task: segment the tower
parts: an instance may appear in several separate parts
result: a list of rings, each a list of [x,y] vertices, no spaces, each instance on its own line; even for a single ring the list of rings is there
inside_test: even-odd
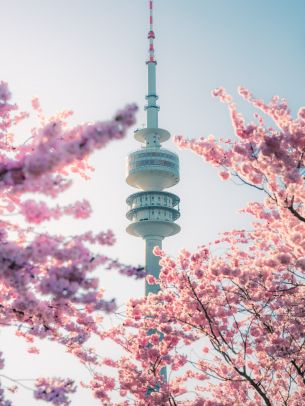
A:
[[[154,42],[155,36],[153,28],[153,0],[149,0],[150,20],[150,29],[148,33],[149,45],[149,56],[147,61],[148,77],[148,93],[146,97],[147,103],[145,108],[147,115],[147,124],[146,128],[136,130],[133,137],[142,144],[142,148],[129,154],[127,160],[127,174],[126,181],[129,185],[142,190],[127,197],[128,211],[126,215],[131,222],[125,230],[130,234],[138,237],[142,237],[145,241],[146,259],[146,273],[158,278],[160,269],[158,257],[154,256],[152,251],[155,246],[162,247],[162,240],[179,232],[181,227],[174,222],[180,217],[179,207],[180,197],[163,190],[176,185],[179,181],[179,160],[176,154],[162,147],[162,143],[170,138],[170,132],[158,127],[158,113],[160,108],[156,103],[158,98],[156,91],[156,63],[154,52]],[[156,293],[159,289],[158,285],[149,285],[146,281],[145,294]]]

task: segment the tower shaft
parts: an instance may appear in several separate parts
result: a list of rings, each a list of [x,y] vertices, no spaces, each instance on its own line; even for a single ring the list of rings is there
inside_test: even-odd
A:
[[[153,254],[153,250],[156,245],[162,248],[162,241],[163,237],[157,236],[146,236],[145,239],[145,267],[147,275],[151,275],[158,279],[160,271],[159,258]],[[147,279],[145,282],[145,293],[146,297],[149,293],[157,293],[159,290],[159,285],[153,284],[148,284]]]
[[[179,181],[179,158],[175,153],[163,148],[161,144],[170,138],[169,132],[158,127],[158,119],[159,107],[157,103],[158,98],[156,90],[156,68],[157,64],[154,51],[154,43],[155,35],[153,27],[153,0],[149,0],[150,20],[150,29],[148,33],[149,45],[149,56],[146,62],[148,75],[148,92],[146,97],[147,103],[145,107],[147,118],[147,127],[137,130],[134,135],[136,140],[144,144],[142,148],[129,154],[127,160],[127,175],[126,180],[128,184],[142,190],[127,197],[128,210],[126,215],[130,222],[126,230],[130,234],[138,237],[142,237],[145,241],[145,266],[147,275],[151,275],[158,279],[160,271],[159,258],[152,253],[155,246],[162,247],[163,238],[177,234],[181,227],[174,222],[180,217],[179,207],[180,197],[163,190],[175,186]],[[160,289],[158,284],[149,284],[146,280],[145,287],[145,295],[156,294]],[[163,367],[160,372],[161,379],[166,382],[166,367]],[[157,387],[148,390],[147,395],[152,391],[156,391]],[[161,341],[163,337],[162,332],[158,332]],[[152,335],[156,330],[147,332]]]
[[[160,144],[170,138],[169,132],[158,127],[158,117],[159,107],[156,103],[158,98],[156,90],[156,65],[154,42],[155,36],[153,24],[153,0],[148,0],[149,10],[149,28],[148,37],[149,43],[148,58],[146,62],[148,77],[148,93],[146,97],[147,103],[145,107],[147,115],[147,127],[135,131],[135,139],[145,144],[144,148],[129,154],[127,162],[127,184],[143,190],[128,197],[127,202],[129,209],[126,216],[131,222],[127,228],[127,232],[135,236],[142,237],[145,241],[146,273],[158,279],[160,270],[159,259],[153,253],[153,247],[161,246],[163,238],[179,233],[180,227],[174,222],[180,217],[179,206],[180,200],[178,196],[164,191],[164,189],[171,187],[179,182],[179,159],[176,154],[163,148]],[[157,285],[149,285],[146,281],[145,294],[156,293],[159,289]]]
[[[147,128],[158,128],[158,118],[159,106],[156,104],[158,97],[156,93],[156,61],[147,61],[148,71],[148,93],[146,97],[147,101],[147,106],[145,106],[147,113]]]

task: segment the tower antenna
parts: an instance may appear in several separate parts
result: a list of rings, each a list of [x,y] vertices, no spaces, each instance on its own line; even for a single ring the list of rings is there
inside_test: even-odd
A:
[[[149,12],[150,10],[149,23],[150,29],[148,34],[149,44],[149,61],[147,62],[157,62],[155,61],[154,48],[154,43],[155,35],[153,27],[153,0],[149,0]]]

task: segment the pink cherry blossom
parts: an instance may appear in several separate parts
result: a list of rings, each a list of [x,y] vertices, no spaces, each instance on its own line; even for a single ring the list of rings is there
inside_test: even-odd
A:
[[[174,259],[159,248],[155,248],[154,254],[160,257],[161,270],[158,282],[161,288],[159,292],[141,299],[131,299],[127,307],[127,316],[122,324],[106,333],[125,353],[112,364],[118,375],[117,383],[123,403],[131,396],[136,405],[182,405],[224,406],[239,405],[296,406],[304,403],[305,361],[304,339],[305,255],[305,195],[304,191],[305,151],[305,127],[302,107],[295,120],[291,115],[286,100],[275,97],[268,103],[255,98],[247,89],[239,88],[240,95],[275,123],[274,128],[265,127],[262,115],[255,115],[258,123],[248,122],[238,111],[232,97],[222,87],[213,94],[228,106],[237,139],[228,141],[211,136],[190,140],[178,135],[175,140],[178,147],[191,150],[219,170],[223,179],[235,178],[238,182],[262,191],[262,201],[250,203],[240,212],[250,214],[254,220],[250,230],[233,230],[222,233],[216,240],[191,252],[184,249]],[[103,387],[103,396],[109,399],[113,389]],[[148,283],[156,283],[154,279],[148,278]],[[166,367],[167,381],[163,376]]]
[[[89,155],[97,149],[103,148],[109,143],[123,138],[135,121],[136,105],[130,105],[116,113],[113,119],[69,126],[67,121],[72,113],[68,109],[49,118],[45,117],[38,98],[33,99],[32,106],[39,120],[39,125],[32,129],[24,144],[16,143],[14,133],[18,124],[29,117],[28,113],[20,112],[17,105],[11,103],[11,94],[6,82],[0,82],[0,205],[0,293],[1,297],[0,318],[2,326],[16,326],[16,335],[30,343],[29,353],[38,355],[39,351],[35,343],[36,339],[49,339],[62,345],[82,363],[97,365],[99,361],[94,351],[86,345],[93,335],[101,336],[99,325],[105,313],[113,313],[117,307],[116,300],[105,295],[95,270],[100,269],[99,276],[104,272],[118,272],[126,276],[142,278],[146,275],[142,267],[124,264],[103,254],[103,247],[114,245],[115,237],[111,230],[101,231],[95,234],[91,232],[66,237],[43,232],[39,225],[68,216],[84,220],[90,216],[92,210],[88,200],[77,201],[65,206],[51,202],[71,186],[70,173],[77,174],[87,179],[92,171],[88,161]],[[44,400],[56,405],[69,405],[68,396],[76,391],[74,384],[70,379],[38,378],[34,392],[35,398]],[[7,406],[12,404],[4,399],[4,389],[0,387],[0,403]],[[1,352],[0,369],[4,368],[4,358]],[[6,377],[17,385],[23,385],[17,380]]]
[[[67,395],[75,392],[76,388],[73,381],[66,379],[67,380],[56,378],[49,379],[43,378],[39,378],[36,383],[36,388],[34,393],[34,397],[51,403],[54,405],[60,405],[67,406],[71,403],[68,399]]]

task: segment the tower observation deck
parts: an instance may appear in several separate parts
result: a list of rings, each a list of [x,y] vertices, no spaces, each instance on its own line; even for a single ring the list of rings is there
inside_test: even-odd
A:
[[[148,34],[149,44],[149,56],[147,61],[148,75],[148,93],[146,97],[147,103],[145,107],[147,115],[147,127],[135,131],[134,138],[142,144],[142,148],[129,154],[127,158],[127,170],[126,183],[142,191],[130,195],[127,199],[128,210],[126,215],[130,223],[126,230],[130,235],[144,238],[146,247],[146,273],[158,278],[160,270],[159,259],[152,252],[155,246],[162,247],[162,240],[179,232],[181,227],[174,222],[180,217],[179,207],[180,197],[163,190],[176,185],[179,181],[179,158],[175,153],[163,148],[161,144],[170,138],[170,132],[158,127],[158,117],[159,107],[156,103],[158,98],[156,94],[156,63],[154,52],[154,42],[155,36],[153,28],[153,1],[149,0],[150,18],[150,29]],[[145,291],[146,295],[151,292],[156,293],[159,289],[159,285],[150,285],[146,282]]]

